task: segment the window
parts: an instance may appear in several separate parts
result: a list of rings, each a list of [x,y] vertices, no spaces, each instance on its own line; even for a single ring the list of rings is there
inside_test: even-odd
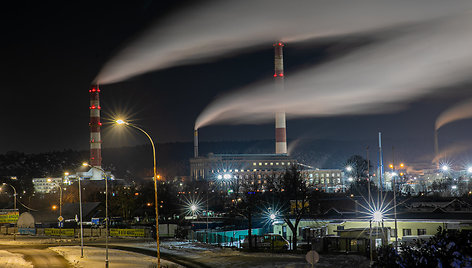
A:
[[[426,235],[426,229],[417,229],[418,236],[419,235]]]
[[[285,163],[283,162],[281,162],[281,165],[285,165]]]
[[[407,236],[411,235],[411,229],[403,229],[403,236]]]
[[[259,162],[259,166],[263,165],[261,164],[263,163]]]
[[[396,229],[390,229],[390,235],[391,237],[395,237],[396,233]]]
[[[256,166],[256,163],[254,161],[253,165]]]
[[[277,163],[276,161],[276,165],[279,165],[278,161]]]
[[[273,165],[273,162],[271,162],[270,165]]]
[[[321,179],[321,183],[324,183],[324,179]]]

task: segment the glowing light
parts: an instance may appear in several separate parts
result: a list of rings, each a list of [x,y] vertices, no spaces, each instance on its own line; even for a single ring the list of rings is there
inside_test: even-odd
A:
[[[117,124],[121,125],[126,123],[124,120],[120,119],[119,119],[115,121]]]
[[[352,165],[351,167],[350,165],[346,167],[346,169],[349,173],[350,172],[353,170]]]
[[[441,170],[446,171],[450,170],[449,169],[449,166],[445,165],[444,164],[441,168]]]
[[[283,77],[285,75],[282,73],[278,75],[281,77]]]
[[[354,179],[351,177],[349,177],[348,180],[350,182],[352,182]]]
[[[400,166],[402,168],[404,168],[404,163],[401,163]]]
[[[378,222],[382,221],[383,217],[383,215],[381,211],[374,211],[373,216],[372,214],[372,219],[373,221]]]
[[[194,212],[197,210],[197,206],[194,204],[193,203],[190,207],[191,211]]]
[[[217,176],[217,177],[220,181],[223,177],[221,174]]]
[[[52,207],[52,210],[56,210],[57,208],[56,204],[55,206],[54,204]]]
[[[454,190],[457,189],[457,185],[452,185],[451,188],[452,189]]]
[[[393,164],[390,164],[389,166],[392,170],[394,168]]]
[[[270,213],[270,218],[271,220],[275,220],[276,216],[276,215],[272,213],[271,215]]]
[[[472,173],[472,167],[470,167],[466,170],[470,173]]]
[[[277,74],[274,74],[274,77],[277,77]]]
[[[231,179],[232,175],[231,177],[231,174],[224,174],[223,177],[225,179]]]
[[[86,166],[85,167],[90,165],[86,162],[84,162],[83,161],[82,166]]]

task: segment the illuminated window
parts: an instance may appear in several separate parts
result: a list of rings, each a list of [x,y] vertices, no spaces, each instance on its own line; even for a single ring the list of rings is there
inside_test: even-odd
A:
[[[257,165],[255,161],[253,164],[255,167]]]
[[[426,229],[417,229],[418,235],[426,235]]]
[[[258,169],[253,169],[254,172],[258,171],[256,170]]]
[[[259,162],[259,166],[263,165],[261,164],[263,163]]]
[[[322,183],[324,183],[324,179],[322,177],[321,182]]]
[[[276,165],[279,165],[278,161],[277,163],[276,161]]]
[[[324,176],[323,172],[321,175],[322,179]]]
[[[326,179],[326,183],[330,183],[330,180],[328,179]]]
[[[327,172],[326,177],[329,177],[329,173],[328,174]]]
[[[266,163],[265,161],[264,165],[268,165],[267,161]]]
[[[283,162],[281,162],[281,165],[285,165],[285,163]]]
[[[270,165],[273,165],[273,162],[271,162]]]

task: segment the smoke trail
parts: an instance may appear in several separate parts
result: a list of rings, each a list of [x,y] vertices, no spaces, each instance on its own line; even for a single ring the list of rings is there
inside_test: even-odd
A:
[[[449,123],[456,121],[465,119],[472,118],[472,99],[470,99],[459,103],[452,107],[446,110],[439,115],[435,123],[435,129],[436,131],[443,126]]]
[[[311,0],[301,0],[295,1],[273,0],[229,1],[217,0],[195,6],[169,17],[146,33],[129,46],[124,49],[106,64],[94,81],[101,84],[117,82],[154,70],[211,59],[232,52],[264,44],[269,44],[276,40],[293,41],[372,30],[395,25],[422,21],[446,15],[472,7],[472,2],[467,0],[458,0],[446,3],[442,0],[345,0],[341,1]]]
[[[462,15],[427,23],[419,28],[405,29],[401,36],[382,43],[365,47],[349,55],[316,68],[309,68],[286,77],[286,91],[281,93],[275,92],[271,81],[248,87],[240,91],[221,97],[209,105],[198,117],[195,127],[199,128],[209,124],[228,122],[236,123],[241,122],[270,121],[273,117],[272,111],[282,108],[291,116],[329,116],[345,114],[361,114],[393,111],[403,107],[404,103],[444,86],[459,82],[470,76],[472,64],[472,16],[467,13]]]
[[[452,155],[456,155],[462,153],[471,149],[472,147],[471,143],[463,142],[461,143],[455,144],[447,148],[439,153],[432,161],[432,163],[439,163],[441,159],[443,159],[447,157],[451,157]]]

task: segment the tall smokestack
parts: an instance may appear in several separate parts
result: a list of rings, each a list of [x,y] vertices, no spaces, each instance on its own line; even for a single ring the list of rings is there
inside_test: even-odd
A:
[[[101,110],[99,99],[99,94],[100,90],[98,85],[92,85],[89,91],[90,95],[90,139],[90,165],[96,167],[101,167],[101,160],[102,162],[101,153],[101,142],[100,128],[102,124],[100,121],[100,108]]]
[[[194,131],[194,158],[197,158],[199,154],[198,149],[199,151],[198,146],[198,131],[196,128]]]
[[[286,118],[285,111],[277,111],[275,115],[275,129],[276,151],[275,149],[276,154],[287,154],[286,129]],[[275,70],[274,76],[275,80],[276,88],[277,92],[284,91],[284,79],[283,56],[283,50],[284,44],[281,42],[277,42],[279,43],[274,44],[275,52],[274,64]]]
[[[380,188],[383,192],[384,188],[383,177],[384,170],[383,165],[383,158],[382,147],[382,143],[381,138],[382,140],[381,133],[380,131],[379,134],[379,180]]]
[[[437,128],[434,132],[434,150],[436,162],[436,166],[438,170],[439,168],[439,151],[438,136],[438,132]]]

